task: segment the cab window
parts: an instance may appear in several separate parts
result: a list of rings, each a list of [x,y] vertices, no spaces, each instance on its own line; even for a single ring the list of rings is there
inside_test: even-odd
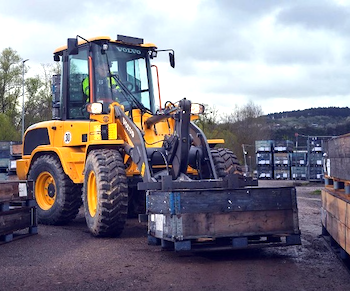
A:
[[[89,96],[83,92],[89,92],[86,90],[83,91],[83,85],[88,85],[88,54],[87,49],[81,48],[78,54],[69,56],[69,82],[67,106],[67,115],[68,119],[88,119],[89,116],[84,109],[85,104],[88,102]]]

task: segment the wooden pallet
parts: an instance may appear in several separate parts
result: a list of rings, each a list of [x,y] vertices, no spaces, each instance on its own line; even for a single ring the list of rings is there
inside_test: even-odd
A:
[[[350,181],[330,176],[329,175],[325,175],[324,180],[325,178],[325,187],[328,189],[336,191],[338,193],[342,193],[348,195],[350,195]]]
[[[21,238],[38,233],[37,224],[36,209],[33,190],[33,181],[7,181],[5,182],[0,182],[0,244],[9,242],[15,239]]]
[[[347,254],[350,254],[350,195],[345,193],[345,189],[336,189],[329,185],[322,190],[322,197],[321,218],[323,233],[329,233],[330,235],[340,246]]]
[[[321,210],[322,232],[324,234],[329,234],[334,241],[348,254],[350,254],[350,170],[350,134],[345,135],[330,139],[325,143],[326,151],[326,158],[324,162],[325,180],[325,187],[322,191],[322,206]]]
[[[148,231],[150,236],[154,238],[156,243],[160,241],[164,244],[173,244],[176,251],[193,250],[199,240],[210,239],[219,244],[225,244],[234,249],[247,248],[251,245],[271,246],[274,242],[276,246],[301,244],[298,217],[296,194],[295,188],[291,187],[271,188],[252,188],[233,189],[228,191],[223,189],[197,190],[180,190],[172,192],[162,191],[151,191],[147,195]],[[148,242],[152,244],[152,239]]]

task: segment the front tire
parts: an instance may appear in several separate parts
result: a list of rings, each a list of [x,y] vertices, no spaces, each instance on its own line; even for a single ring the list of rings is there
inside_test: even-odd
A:
[[[65,173],[59,160],[55,156],[49,155],[42,155],[33,164],[29,173],[29,179],[35,181],[35,188],[34,192],[37,205],[37,212],[38,222],[43,224],[58,225],[65,224],[74,219],[78,213],[80,207],[82,203],[81,196],[81,186],[73,183],[69,177]]]
[[[102,149],[96,150],[90,152],[86,161],[83,194],[83,199],[86,222],[91,233],[95,236],[119,236],[122,232],[124,228],[127,216],[128,206],[128,187],[124,164],[121,156],[119,152],[115,150]]]

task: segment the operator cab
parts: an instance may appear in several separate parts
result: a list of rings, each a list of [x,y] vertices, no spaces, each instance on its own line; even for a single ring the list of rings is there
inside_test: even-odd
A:
[[[54,76],[53,83],[54,102],[53,107],[54,119],[89,119],[89,114],[87,111],[87,105],[94,102],[103,103],[103,113],[108,113],[109,105],[113,102],[117,102],[125,107],[125,112],[135,108],[154,113],[155,108],[150,59],[156,54],[156,46],[152,44],[144,44],[143,39],[121,36],[118,35],[118,40],[112,40],[108,37],[101,37],[87,40],[82,38],[84,40],[78,43],[78,37],[75,39],[68,39],[68,45],[58,49],[54,52],[54,60],[58,61],[62,60],[62,76]]]

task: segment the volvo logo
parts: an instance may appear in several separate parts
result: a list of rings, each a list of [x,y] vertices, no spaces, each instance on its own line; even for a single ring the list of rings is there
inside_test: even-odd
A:
[[[132,54],[136,54],[141,55],[141,51],[137,49],[126,48],[124,47],[117,47],[118,51],[121,52]]]
[[[132,128],[124,117],[122,118],[122,122],[128,133],[129,133],[132,138],[134,138],[135,134]]]

